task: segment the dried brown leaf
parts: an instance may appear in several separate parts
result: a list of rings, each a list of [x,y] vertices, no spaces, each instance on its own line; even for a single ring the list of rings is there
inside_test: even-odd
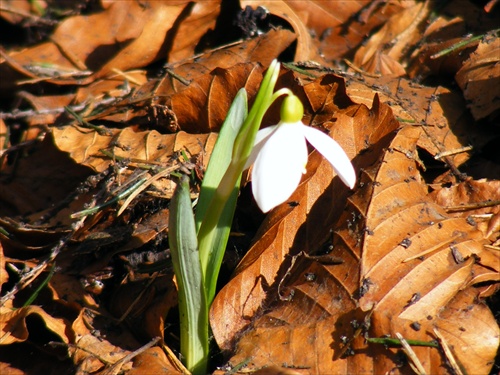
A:
[[[497,353],[499,332],[498,325],[494,320],[488,307],[484,304],[477,301],[478,295],[476,288],[467,288],[456,295],[439,315],[435,323],[435,328],[438,329],[445,338],[460,366],[465,369],[467,374],[476,374],[489,373],[492,365],[492,359]]]
[[[377,74],[383,76],[394,76],[396,77],[405,75],[404,58],[407,47],[417,42],[421,36],[419,26],[425,19],[430,11],[428,8],[429,2],[424,3],[417,3],[392,16],[379,31],[370,37],[369,41],[358,49],[354,58],[354,64],[368,73]]]
[[[182,6],[172,6],[165,2],[152,2],[157,5],[154,6],[139,36],[135,39],[118,53],[95,73],[95,74],[88,79],[92,81],[105,77],[117,70],[124,71],[134,68],[141,68],[166,55],[166,50],[164,43],[167,36],[167,32],[173,25],[177,18],[183,10]],[[115,6],[121,6],[116,2]]]
[[[318,59],[318,51],[314,45],[310,34],[300,13],[295,12],[294,6],[294,2],[278,1],[265,1],[245,0],[241,2],[242,9],[248,6],[256,8],[257,6],[261,6],[267,9],[272,14],[284,19],[291,24],[292,27],[296,34],[297,40],[297,46],[294,61],[304,61]]]
[[[25,149],[27,156],[21,157],[16,165],[10,166],[3,171],[5,177],[0,185],[0,210],[1,216],[11,216],[32,214],[50,208],[49,202],[62,202],[75,189],[78,184],[88,176],[90,171],[87,167],[76,165],[74,161],[55,147],[49,136],[43,141]],[[66,217],[60,217],[61,222],[68,222],[68,216],[66,212]],[[9,176],[14,178],[9,181]]]
[[[485,373],[489,371],[498,346],[499,329],[490,310],[472,299],[456,303],[456,296],[472,282],[473,266],[483,275],[482,282],[497,282],[488,265],[476,263],[477,257],[499,261],[498,255],[484,250],[480,242],[482,236],[463,219],[448,218],[443,210],[428,198],[425,183],[420,179],[416,160],[409,155],[415,150],[421,129],[414,127],[406,127],[399,131],[381,161],[363,169],[359,190],[349,199],[349,203],[339,220],[330,255],[342,260],[343,264],[331,265],[303,257],[284,277],[278,290],[267,288],[268,297],[261,306],[264,314],[255,318],[238,343],[236,353],[230,363],[237,363],[247,357],[252,357],[251,367],[284,363],[305,368],[312,373],[387,373],[396,367],[396,350],[366,344],[361,337],[356,337],[356,327],[361,326],[372,337],[402,333],[405,339],[428,341],[433,340],[432,327],[438,327],[449,341],[456,339],[455,344],[467,349],[454,351],[454,355],[469,373]],[[428,373],[447,373],[443,358],[438,350],[426,347],[413,347],[417,357]],[[463,328],[477,318],[490,327],[486,332],[473,329],[465,335],[461,334]],[[451,323],[446,320],[458,308],[465,312]],[[322,217],[310,212],[307,220],[323,223]],[[347,343],[354,356],[341,357]],[[398,373],[413,373],[408,365],[398,368]],[[250,297],[239,296],[245,303],[253,302]],[[469,295],[477,296],[478,291],[468,288]],[[267,266],[272,258],[264,252]],[[304,351],[304,343],[311,347],[312,351]],[[455,257],[457,252],[463,256],[462,260]],[[229,316],[224,315],[226,328]],[[243,317],[250,321],[252,315]]]
[[[175,134],[169,134],[163,135],[155,131],[135,132],[129,128],[121,130],[111,130],[105,135],[100,135],[97,131],[73,126],[54,129],[53,134],[56,146],[62,151],[67,152],[78,163],[92,168],[98,172],[105,170],[113,160],[108,156],[104,155],[100,150],[106,150],[118,158],[131,158],[137,163],[171,166],[175,154],[180,151],[185,151],[189,157],[202,153],[206,163],[215,143],[216,133],[198,134],[189,134],[182,131]],[[155,182],[155,186],[167,197],[171,196],[176,185],[169,179],[162,179]]]
[[[413,49],[407,70],[410,78],[424,78],[430,75],[441,77],[453,77],[462,66],[464,62],[476,47],[478,42],[470,38],[487,33],[498,28],[498,22],[475,2],[466,0],[447,2],[443,8],[439,8],[435,13],[436,17],[429,17],[427,25],[421,36],[421,42],[412,46]],[[430,2],[432,6],[436,6],[436,2]],[[470,40],[470,43],[458,44]]]
[[[201,133],[219,130],[237,91],[242,87],[246,88],[250,98],[254,96],[262,78],[262,69],[257,63],[232,64],[231,59],[219,62],[230,66],[226,69],[220,68],[209,69],[203,65],[190,63],[180,66],[178,71],[167,73],[162,79],[152,80],[139,87],[134,94],[109,107],[104,111],[83,116],[87,121],[108,120],[135,125],[142,124],[163,129],[172,132],[182,130],[192,133]],[[211,64],[216,62],[209,57],[207,61]]]
[[[104,328],[103,324],[112,324],[113,321],[104,322],[91,310],[85,309],[81,309],[77,317],[73,322],[71,327],[75,336],[73,344],[71,348],[71,358],[77,369],[81,373],[87,372],[93,373],[117,362],[125,356],[131,353],[130,348],[138,348],[140,346],[134,337],[126,330],[106,330],[106,336],[102,337],[99,330]],[[122,343],[123,348],[118,345],[112,343]]]
[[[29,339],[30,333],[28,326],[28,320],[30,320],[32,330],[38,329],[42,331],[38,336],[39,344],[45,345],[50,341],[54,341],[54,337],[62,343],[69,343],[70,339],[67,334],[68,326],[67,322],[63,319],[53,317],[44,311],[41,307],[32,305],[13,310],[5,307],[0,307],[0,345],[8,345],[14,343],[23,342]]]
[[[3,285],[9,280],[9,276],[6,269],[6,260],[2,243],[0,243],[0,293],[1,291],[5,292],[5,290],[3,290]]]
[[[500,104],[497,98],[500,96],[500,38],[497,36],[489,36],[480,42],[476,50],[468,59],[457,73],[455,79],[461,88],[473,116],[477,120],[487,117],[496,113],[500,110]]]
[[[172,374],[177,374],[175,373],[183,374],[179,370],[166,356],[163,350],[157,347],[153,347],[133,358],[132,367],[129,371],[126,372],[127,375],[136,375],[159,374],[165,373]]]
[[[467,112],[463,98],[457,93],[443,87],[430,87],[416,84],[409,80],[402,78],[398,79],[381,77],[377,79],[366,77],[362,80],[348,77],[347,93],[354,102],[370,105],[370,96],[375,92],[379,94],[382,101],[390,105],[395,117],[401,122],[421,126],[424,131],[420,137],[418,146],[434,157],[444,152],[458,150],[466,146],[473,145],[474,149],[479,149],[491,139],[490,135],[486,134],[479,129],[470,127],[470,117]],[[454,153],[449,156],[439,159],[452,167],[461,165],[471,157],[468,151]]]
[[[0,17],[6,21],[13,24],[18,24],[25,20],[29,16],[32,9],[32,4],[27,0],[19,0],[15,1],[11,0],[5,0],[0,6],[1,11],[0,13]]]

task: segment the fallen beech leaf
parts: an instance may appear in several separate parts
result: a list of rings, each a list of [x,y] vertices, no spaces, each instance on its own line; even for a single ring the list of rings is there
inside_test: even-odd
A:
[[[182,6],[169,6],[167,3],[155,2],[157,5],[147,21],[140,35],[131,43],[124,48],[91,77],[89,77],[90,82],[106,76],[116,70],[125,71],[132,68],[139,68],[147,65],[166,54],[164,43],[167,36],[167,32],[172,26],[183,9]]]
[[[53,129],[53,135],[55,144],[60,150],[66,152],[78,163],[92,168],[98,172],[105,170],[112,160],[99,150],[107,150],[119,158],[131,158],[146,164],[150,162],[167,164],[176,151],[184,150],[191,156],[201,153],[206,153],[207,160],[216,139],[216,133],[202,134],[190,134],[181,131],[175,134],[161,134],[155,131],[135,132],[128,128],[121,130],[110,130],[108,135],[101,135],[96,131],[74,126]]]
[[[44,141],[36,143],[25,149],[27,156],[20,159],[16,166],[10,166],[3,171],[7,177],[13,175],[15,169],[15,178],[7,184],[4,179],[0,185],[0,211],[2,216],[27,215],[50,208],[47,202],[61,202],[88,176],[90,171],[87,167],[76,165],[74,161],[55,147],[50,137],[46,137]]]
[[[484,304],[477,301],[478,295],[476,288],[468,288],[459,292],[440,313],[435,323],[435,328],[439,330],[446,339],[447,343],[451,348],[460,366],[464,368],[468,374],[476,374],[489,373],[492,365],[492,359],[497,354],[499,332],[498,325],[494,320],[488,307]]]
[[[292,265],[281,279],[277,277],[274,282],[279,282],[278,290],[269,285],[266,298],[261,305],[262,316],[258,315],[237,343],[236,355],[231,359],[231,363],[237,363],[248,356],[252,358],[251,366],[257,368],[267,363],[286,363],[293,366],[307,367],[313,373],[385,373],[394,368],[396,350],[366,344],[361,336],[356,337],[356,327],[363,327],[370,337],[394,336],[399,331],[408,340],[433,341],[432,327],[437,327],[449,341],[457,337],[461,347],[468,348],[454,353],[458,361],[466,367],[468,373],[485,373],[489,371],[499,343],[499,329],[490,310],[483,307],[476,311],[480,316],[471,317],[461,300],[458,304],[465,313],[450,324],[446,321],[447,309],[458,309],[454,299],[470,282],[475,259],[489,253],[481,247],[481,234],[463,220],[447,217],[442,209],[427,197],[426,185],[419,176],[416,160],[408,156],[415,148],[422,129],[415,127],[406,127],[399,131],[381,161],[363,169],[360,187],[351,198],[339,221],[329,255],[342,260],[341,264],[332,265],[302,256]],[[447,373],[440,353],[436,348],[414,347],[416,355],[428,373]],[[490,326],[486,333],[473,330],[462,337],[460,327],[465,327],[471,319],[478,319]],[[315,223],[322,222],[323,215],[308,214],[308,221]],[[342,359],[343,347],[348,343],[353,355]],[[459,261],[451,255],[454,250],[463,254],[463,260]],[[474,297],[466,302],[472,309],[483,305],[473,302]],[[412,373],[408,366],[400,368],[400,373]],[[252,299],[243,295],[239,298],[247,304]],[[314,350],[304,352],[304,341]],[[227,330],[229,314],[221,325]],[[238,274],[222,292],[238,280]],[[479,292],[469,288],[469,296]],[[489,270],[490,266],[481,264],[480,268]],[[268,265],[270,257],[263,253]],[[242,316],[249,321],[252,315]]]
[[[0,13],[0,17],[6,21],[13,24],[18,24],[27,19],[26,18],[25,15],[30,14],[31,6],[30,2],[27,0],[20,0],[16,1],[7,1],[2,3],[2,12]]]
[[[139,38],[157,10],[161,10],[165,5],[164,1],[149,2],[148,6],[144,7],[136,2],[130,2],[122,3],[114,1],[106,2],[104,11],[95,13],[88,16],[73,16],[63,21],[54,32],[51,39],[71,62],[81,69],[89,69],[96,70],[114,55],[120,52],[121,47],[132,40]],[[175,6],[171,8],[173,12],[180,12],[179,6]],[[86,32],[81,33],[82,29]]]
[[[32,325],[30,326],[32,330],[37,329],[41,331],[37,338],[37,344],[43,345],[56,339],[63,343],[69,343],[70,339],[67,335],[68,324],[62,319],[53,317],[47,313],[39,306],[32,305],[13,310],[9,308],[0,307],[0,345],[6,345],[18,342],[23,342],[29,339],[30,332],[28,329],[28,320]]]
[[[84,307],[98,309],[98,304],[92,295],[85,291],[81,281],[78,276],[61,273],[54,273],[47,286],[51,291],[53,296],[52,298],[59,303],[76,310],[80,310]]]
[[[317,49],[313,44],[311,36],[299,14],[294,11],[294,2],[276,1],[265,1],[245,0],[241,2],[242,9],[248,6],[255,8],[259,6],[266,8],[271,14],[282,18],[289,22],[296,33],[297,39],[297,46],[294,61],[305,61],[318,59],[318,54]]]
[[[420,40],[420,31],[417,26],[425,20],[429,12],[429,2],[425,3],[417,3],[392,16],[377,33],[373,35],[367,43],[358,49],[354,58],[354,64],[368,73],[372,73],[379,74],[383,76],[402,76],[406,74],[405,68],[402,64],[404,56],[404,49]]]
[[[431,156],[435,156],[446,151],[457,150],[472,144],[475,148],[480,149],[485,143],[489,141],[489,137],[478,129],[470,127],[464,100],[457,93],[443,87],[430,87],[416,84],[409,80],[402,78],[381,77],[377,79],[366,77],[361,81],[348,76],[347,93],[353,102],[369,104],[374,91],[380,95],[381,100],[389,105],[393,111],[395,116],[399,121],[417,126],[423,126],[423,132],[418,142],[418,146],[428,152]],[[470,158],[469,152],[459,152],[440,159],[452,166],[459,166]]]
[[[77,369],[82,372],[94,373],[109,364],[114,364],[125,356],[131,353],[130,348],[138,348],[141,346],[127,330],[118,330],[107,332],[106,337],[101,337],[99,333],[99,329],[103,329],[102,324],[93,312],[84,308],[79,313],[77,317],[73,322],[71,328],[75,335],[74,342],[77,345],[71,347],[71,358]],[[122,347],[112,344],[112,342],[127,343]]]
[[[153,347],[138,355],[132,360],[133,365],[131,369],[125,373],[129,375],[161,374],[164,373],[173,374],[177,373],[182,374],[182,372],[166,357],[165,353],[161,348]]]
[[[147,337],[163,337],[164,327],[164,319],[168,314],[170,309],[176,307],[177,303],[177,297],[176,288],[170,275],[156,278],[151,284],[146,280],[126,283],[115,289],[111,298],[110,311],[118,319],[124,319],[136,335]]]
[[[421,37],[426,42],[415,44],[408,65],[407,72],[411,78],[423,79],[430,75],[439,77],[448,76],[454,76],[477,46],[478,40],[473,37],[495,30],[498,26],[497,20],[485,12],[475,1],[455,1],[448,3],[436,13],[437,17],[430,19]],[[474,30],[472,35],[470,30]]]
[[[468,181],[462,182],[449,187],[441,187],[433,191],[430,196],[434,199],[436,203],[443,207],[448,211],[450,216],[461,217],[467,217],[471,215],[490,214],[495,214],[500,212],[500,180],[486,180],[488,179],[475,180],[469,179]]]
[[[480,42],[476,50],[468,59],[457,73],[455,78],[462,90],[472,114],[476,120],[481,119],[498,112],[500,109],[500,102],[496,99],[500,94],[500,69],[497,68],[500,61],[500,37],[491,35]]]
[[[211,71],[197,64],[182,65],[179,71],[184,72],[194,69],[198,70],[181,77],[184,79],[193,78],[189,84],[178,82],[178,72],[174,73],[177,78],[173,77],[169,74],[158,80],[152,80],[137,88],[134,94],[108,108],[107,110],[83,117],[88,121],[103,120],[111,120],[119,122],[129,122],[133,125],[146,124],[150,127],[157,126],[171,132],[182,130],[192,133],[204,133],[212,131],[218,131],[224,120],[228,109],[239,89],[245,87],[250,98],[254,96],[262,78],[262,71],[260,66],[255,63],[231,65],[228,69],[216,68]],[[203,74],[198,73],[199,67],[203,68]]]
[[[444,207],[450,216],[459,217],[463,217],[471,221],[476,221],[478,229],[482,231],[486,239],[494,233],[489,233],[490,229],[490,225],[494,219],[494,215],[500,214],[500,181],[483,179],[479,180],[473,180],[469,179],[449,187],[441,186],[432,192],[430,196],[441,206]],[[493,215],[491,220],[480,218],[482,217],[472,218],[476,215]]]
[[[184,90],[178,94],[173,94],[167,101],[167,105],[176,115],[179,120],[179,127],[188,132],[196,133],[201,132],[218,131],[223,122],[231,104],[240,88],[245,87],[250,96],[254,93],[260,84],[261,76],[261,70],[254,64],[239,64],[227,69],[217,68],[193,82]]]
[[[195,49],[204,34],[209,30],[215,26],[216,20],[219,15],[220,9],[220,1],[208,0],[210,1],[203,1],[191,2],[183,11],[183,13],[178,17],[182,20],[177,21],[171,31],[172,36],[169,35],[169,40],[171,40],[171,45],[168,51],[167,62],[176,62],[188,59],[195,55]]]
[[[350,49],[362,42],[365,37],[369,34],[371,30],[378,26],[383,22],[394,12],[394,8],[399,8],[400,4],[388,4],[384,12],[376,12],[373,16],[361,20],[361,16],[367,9],[367,3],[363,1],[354,1],[335,2],[315,1],[305,1],[289,2],[289,5],[297,15],[307,29],[314,31],[314,45],[319,47],[319,51],[325,60],[330,61],[341,58]]]

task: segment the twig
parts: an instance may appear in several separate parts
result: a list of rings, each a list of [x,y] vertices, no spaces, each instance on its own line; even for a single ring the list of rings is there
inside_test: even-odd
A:
[[[0,11],[9,13],[17,15],[26,18],[24,19],[29,19],[32,23],[32,25],[42,25],[53,26],[58,24],[58,21],[45,18],[26,12],[17,8],[12,7],[7,4],[3,2],[0,5]]]
[[[141,192],[148,188],[151,184],[155,182],[161,178],[166,177],[172,172],[179,167],[175,166],[173,167],[165,168],[153,176],[146,180],[144,180],[142,184],[135,189],[128,197],[123,203],[117,213],[119,217],[128,206],[132,200],[136,198]]]
[[[422,252],[402,260],[402,264],[410,261],[424,256],[435,251],[448,245],[460,237],[456,236],[441,242],[430,248]]]
[[[435,326],[433,330],[440,343],[445,355],[447,360],[448,360],[450,365],[454,371],[456,375],[464,375],[463,371],[460,368],[460,367],[456,361],[453,354],[446,341],[442,334],[438,331],[436,327]]]
[[[455,206],[449,206],[445,207],[446,212],[450,213],[453,212],[459,212],[478,209],[482,208],[491,207],[495,206],[500,205],[500,200],[488,200],[486,201],[473,203]]]
[[[344,59],[343,62],[357,72],[365,76],[372,78],[380,78],[383,76],[380,74],[370,73],[358,67],[353,63],[346,59]]]
[[[142,178],[130,187],[114,197],[108,201],[96,206],[74,213],[69,217],[73,218],[77,218],[84,217],[95,214],[104,208],[115,203],[131,194],[147,180]]]
[[[129,362],[135,357],[140,354],[144,352],[158,343],[161,339],[160,337],[156,337],[147,344],[125,356],[116,362],[110,367],[106,369],[99,374],[104,375],[113,375],[117,374],[121,371],[121,367],[125,364]]]
[[[393,346],[402,346],[402,344],[401,340],[389,337],[371,338],[367,337],[366,341],[370,343],[386,345]],[[433,347],[437,348],[440,346],[434,341],[409,340],[405,341],[411,346]]]
[[[7,301],[11,299],[15,296],[17,292],[23,289],[31,283],[40,273],[44,271],[48,264],[52,262],[71,239],[74,233],[82,227],[85,220],[87,216],[85,216],[76,221],[72,226],[72,231],[68,234],[59,240],[58,244],[52,248],[50,254],[29,272],[22,276],[20,280],[14,285],[12,289],[5,294],[0,300],[0,306],[3,306]]]
[[[461,153],[462,153],[473,150],[473,146],[466,146],[456,149],[445,151],[437,153],[434,157],[435,160],[438,160],[444,157],[449,156],[455,155]]]
[[[117,323],[119,324],[123,322],[129,314],[131,311],[139,301],[143,295],[148,289],[155,280],[158,275],[157,271],[156,273],[153,274],[145,288],[142,289],[142,290],[137,297],[130,305],[124,313],[118,320]]]
[[[191,375],[191,372],[188,370],[186,368],[183,364],[177,357],[174,353],[167,345],[163,344],[162,343],[162,348],[165,353],[170,360],[176,368],[179,371],[184,375]]]
[[[60,114],[66,112],[68,108],[74,112],[79,112],[83,110],[87,107],[88,103],[83,103],[77,105],[47,109],[37,110],[27,110],[23,111],[15,110],[9,113],[0,112],[0,119],[7,120],[13,120],[36,116],[39,115]],[[120,99],[122,99],[126,96],[122,97],[115,97],[102,99],[101,101],[96,102],[94,108],[100,106],[107,106]]]
[[[408,357],[411,361],[410,365],[418,375],[425,375],[426,373],[425,369],[420,361],[411,347],[408,343],[399,332],[396,332],[396,337],[400,340],[403,350]]]

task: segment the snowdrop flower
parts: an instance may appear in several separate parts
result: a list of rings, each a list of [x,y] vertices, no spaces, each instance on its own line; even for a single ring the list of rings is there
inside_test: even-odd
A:
[[[263,212],[267,212],[287,200],[295,190],[300,182],[302,174],[306,172],[306,166],[308,158],[308,152],[306,140],[327,159],[343,182],[352,189],[356,181],[356,175],[350,160],[339,144],[330,137],[317,129],[304,125],[301,120],[303,115],[303,106],[296,95],[288,95],[284,100],[281,110],[281,121],[276,125],[259,130],[257,134],[254,146],[246,164],[246,168],[253,164],[252,176],[252,192],[259,207]]]

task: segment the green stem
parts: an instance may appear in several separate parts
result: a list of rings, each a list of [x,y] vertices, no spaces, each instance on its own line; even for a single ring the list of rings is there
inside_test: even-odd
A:
[[[401,346],[401,340],[393,338],[366,338],[367,342],[376,344],[380,344],[392,346]],[[407,340],[406,341],[409,345],[414,346],[439,347],[439,344],[434,341]]]

